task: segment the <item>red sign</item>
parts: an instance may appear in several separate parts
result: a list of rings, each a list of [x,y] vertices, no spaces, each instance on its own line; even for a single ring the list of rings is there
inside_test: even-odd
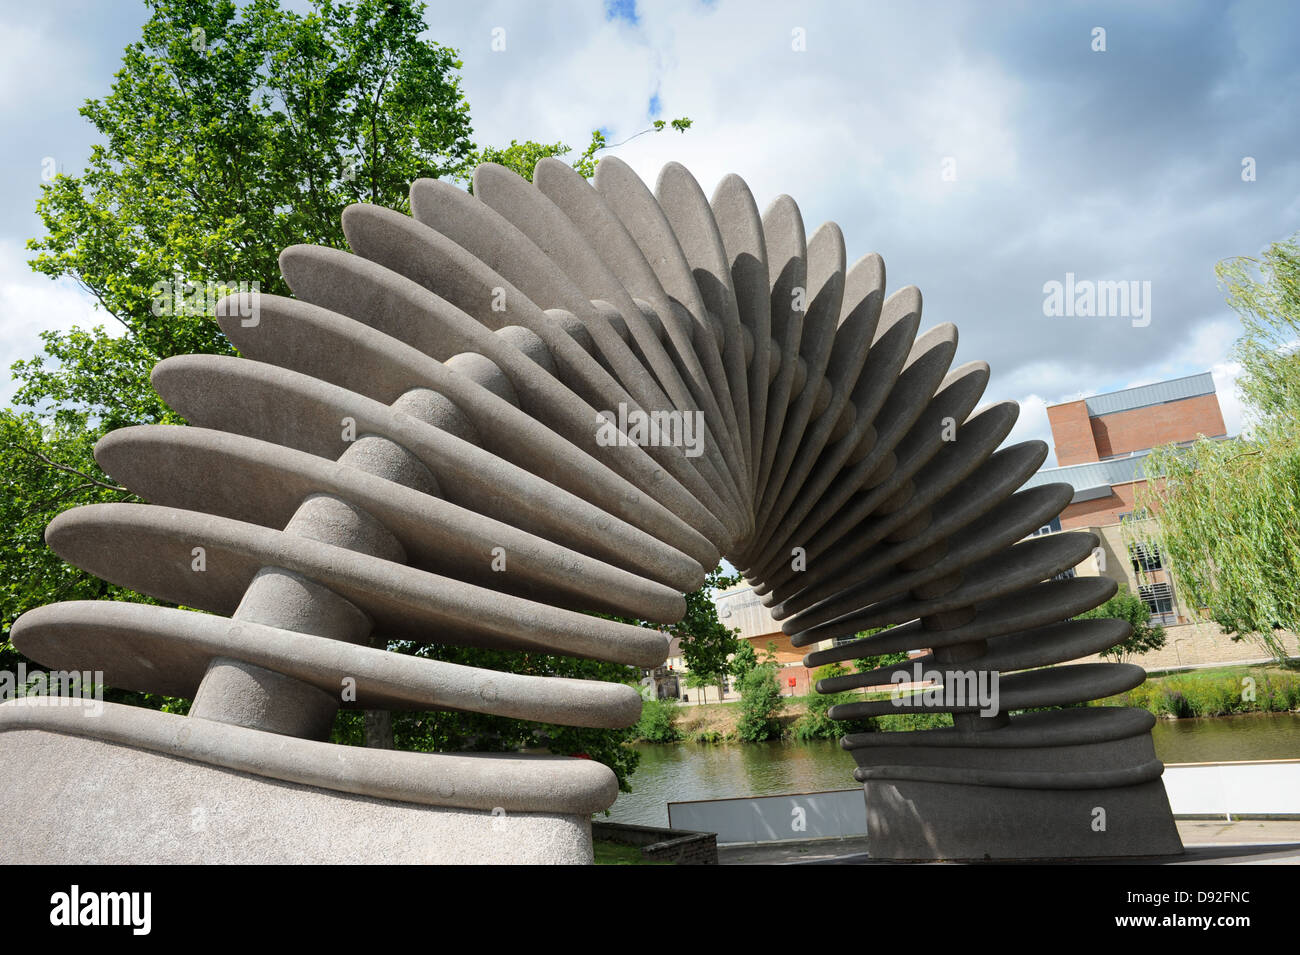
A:
[[[796,678],[791,676],[788,680],[788,685],[792,688],[796,686]]]

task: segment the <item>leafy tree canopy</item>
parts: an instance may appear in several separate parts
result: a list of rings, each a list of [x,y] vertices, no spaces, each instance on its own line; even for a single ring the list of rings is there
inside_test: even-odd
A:
[[[739,631],[725,627],[718,618],[713,596],[713,590],[724,590],[740,580],[739,574],[727,574],[720,565],[708,575],[704,587],[686,596],[687,610],[682,620],[668,628],[669,634],[679,638],[683,661],[689,672],[688,685],[699,686],[716,685],[731,672],[731,656],[738,652],[743,642],[736,635]]]
[[[1145,466],[1150,482],[1144,499],[1156,528],[1153,535],[1169,561],[1184,602],[1199,609],[1236,639],[1253,638],[1280,660],[1288,656],[1279,631],[1300,631],[1300,351],[1300,245],[1296,237],[1271,244],[1260,259],[1236,258],[1219,263],[1216,271],[1229,303],[1242,319],[1243,332],[1233,351],[1242,368],[1239,383],[1253,432],[1239,441],[1198,440],[1191,448],[1157,448]]]
[[[1075,619],[1119,618],[1128,621],[1132,627],[1132,635],[1116,646],[1102,652],[1102,656],[1115,662],[1123,662],[1129,658],[1162,648],[1166,641],[1166,633],[1162,625],[1150,623],[1150,608],[1146,602],[1122,586],[1118,593],[1100,606],[1078,615]]]

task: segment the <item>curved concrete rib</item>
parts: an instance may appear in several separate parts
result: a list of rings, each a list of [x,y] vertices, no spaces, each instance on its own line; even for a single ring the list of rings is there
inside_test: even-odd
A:
[[[590,814],[610,805],[617,795],[617,780],[606,767],[592,761],[562,757],[491,753],[423,753],[336,745],[280,735],[268,741],[267,734],[241,726],[108,703],[96,719],[86,719],[81,707],[43,705],[42,698],[12,700],[0,705],[0,733],[33,729],[101,740],[269,778],[337,791],[428,805],[515,812],[554,812]]]
[[[1086,558],[1098,544],[1096,535],[1072,532],[1051,537],[1024,541],[964,569],[961,586],[936,597],[898,596],[801,630],[804,620],[797,616],[783,624],[783,630],[790,635],[793,646],[806,646],[837,637],[852,636],[862,630],[890,625],[972,607],[987,599],[1003,596],[1072,568]]]
[[[421,421],[397,404],[386,406],[311,378],[259,363],[219,356],[189,355],[164,360],[154,368],[154,385],[170,404],[198,426],[236,433],[331,459],[343,453],[356,437],[375,434],[392,440],[416,456],[440,482],[449,500],[479,513],[504,520],[537,535],[602,559],[620,563],[628,549],[641,550],[663,570],[675,562],[680,569],[681,553],[593,505],[456,436]],[[683,544],[692,548],[697,563],[712,552],[707,542],[684,535]],[[410,392],[412,410],[420,409],[432,393]],[[273,407],[293,417],[287,419],[268,413]]]
[[[932,648],[984,641],[1002,635],[1055,623],[1064,616],[1072,617],[1103,603],[1117,592],[1118,584],[1106,577],[1081,577],[1064,580],[1039,583],[1018,592],[1014,601],[998,599],[975,605],[975,617],[966,624],[941,630],[926,631],[919,620],[807,654],[804,659],[805,667],[816,668],[832,663],[910,650],[925,642]],[[842,685],[827,680],[825,692],[839,692],[830,687]],[[837,679],[856,679],[859,673]],[[1107,648],[1120,641],[1114,640]]]
[[[640,696],[630,687],[620,684],[497,672],[381,650],[250,622],[150,605],[75,601],[43,607],[24,615],[12,636],[51,667],[102,670],[105,682],[113,687],[193,698],[211,661],[222,658],[242,660],[305,681],[335,696],[346,686],[356,694],[343,705],[369,709],[454,709],[534,721],[614,729],[640,718]]]
[[[826,406],[817,407],[818,400],[825,393],[821,387],[836,335],[845,285],[845,253],[843,237],[835,223],[826,223],[808,240],[806,305],[799,354],[806,370],[804,384],[797,394],[792,393],[781,435],[774,452],[763,495],[757,506],[756,524],[766,526],[793,464],[798,449],[806,434],[809,421]]]
[[[1132,664],[1097,663],[1051,667],[1014,674],[1001,678],[998,704],[1004,711],[1030,707],[1066,706],[1115,695],[1140,685],[1145,679],[1145,671]],[[894,699],[843,704],[831,707],[828,711],[829,718],[845,720],[903,712],[921,711],[957,713],[979,712],[979,703],[927,703],[922,693]],[[935,689],[941,691],[948,685],[936,682]]]
[[[716,338],[701,297],[680,245],[653,194],[628,166],[616,157],[608,157],[598,165],[593,184],[614,213],[623,223],[653,269],[667,299],[662,305],[668,309],[673,301],[683,306],[691,318],[692,344],[682,355],[683,359],[693,354],[708,389],[701,389],[701,407],[715,432],[733,482],[743,481],[745,469],[739,450],[739,433],[731,396],[726,387],[727,380]],[[660,303],[650,300],[661,313]]]
[[[367,613],[385,633],[419,642],[437,642],[536,650],[591,657],[638,666],[658,665],[666,653],[667,638],[657,631],[532,602],[312,539],[197,512],[137,504],[97,504],[76,508],[57,517],[47,529],[47,542],[62,558],[105,579],[166,601],[222,614],[232,614],[261,567],[279,568],[320,583]],[[196,570],[195,541],[203,541],[203,571]]]
[[[686,611],[681,591],[699,585],[701,575],[688,565],[661,584],[652,579],[661,572],[628,553],[625,569],[616,568],[444,500],[321,457],[234,434],[193,427],[140,426],[113,431],[96,445],[96,458],[105,471],[151,503],[181,509],[196,510],[277,529],[287,525],[300,503],[311,494],[326,493],[348,500],[382,522],[403,547],[413,566],[524,596],[542,596],[551,604],[610,613],[628,613],[649,620],[674,623]],[[507,560],[508,574],[493,570],[493,549],[500,547]]]
[[[546,196],[503,167],[483,163],[474,174],[475,193],[483,207],[494,210],[555,259],[589,299],[611,302],[631,328],[646,327],[630,291],[605,263],[598,251],[592,248],[574,224]],[[726,469],[717,445],[718,434],[710,427],[714,440],[706,442],[705,453],[696,461],[711,463],[717,472],[717,482],[709,484],[700,500],[707,501],[734,534],[741,518],[723,496],[722,479]],[[671,336],[680,358],[694,358],[689,329],[678,321],[665,296],[660,296],[661,302],[655,309]],[[708,384],[695,362],[695,373],[686,382],[692,397],[688,407],[676,407],[680,411],[703,409],[708,401]],[[650,448],[646,450],[685,483],[690,479],[678,471],[690,467],[678,449]],[[597,342],[608,355],[617,355],[625,346],[616,335]],[[631,384],[649,386],[648,378],[640,370],[625,379]],[[650,409],[663,408],[663,403],[646,403]],[[599,326],[588,326],[595,336]],[[650,344],[642,335],[637,340]]]
[[[46,539],[67,560],[121,586],[209,613],[124,603],[68,602],[28,612],[12,626],[17,648],[59,669],[97,668],[114,686],[194,698],[189,718],[109,705],[102,720],[25,700],[0,706],[9,751],[62,736],[91,739],[246,775],[325,790],[454,809],[566,814],[566,834],[617,795],[615,774],[589,759],[374,751],[325,743],[339,707],[450,710],[594,729],[632,725],[640,712],[638,692],[621,684],[499,672],[388,652],[391,640],[575,656],[651,669],[667,655],[665,633],[610,617],[672,624],[721,555],[738,566],[811,667],[906,649],[925,651],[902,664],[820,680],[820,692],[847,692],[928,671],[938,683],[907,697],[838,704],[831,717],[854,720],[916,708],[953,714],[953,729],[846,736],[867,795],[873,854],[884,858],[1091,855],[1178,851],[1144,712],[1078,705],[1137,686],[1145,674],[1131,664],[1070,664],[1126,639],[1125,621],[1069,619],[1108,600],[1117,586],[1105,578],[1054,580],[1099,546],[1094,534],[1071,532],[1025,539],[1063,510],[1073,491],[1060,483],[1021,489],[1047,455],[1042,441],[1003,446],[1018,417],[1011,401],[980,407],[990,369],[980,360],[953,367],[959,335],[947,322],[921,332],[922,295],[914,286],[887,293],[884,261],[873,252],[849,267],[844,236],[833,222],[807,236],[796,201],[782,195],[761,211],[739,177],[725,176],[709,198],[684,166],[668,164],[652,192],[620,159],[603,158],[593,184],[554,158],[538,163],[531,182],[497,164],[476,169],[473,194],[433,179],[411,184],[411,216],[361,203],[342,214],[350,252],[307,245],[284,249],[280,267],[296,298],[242,293],[219,302],[217,320],[244,357],[180,356],[154,367],[154,387],[192,426],[122,428],[96,445],[100,465],[151,504],[89,505],[58,516]],[[1113,807],[1117,835],[1092,841],[1072,828],[1095,805]],[[973,675],[998,679],[998,704],[957,696]]]
[[[842,314],[839,320],[827,366],[826,379],[830,388],[830,401],[803,436],[780,493],[762,526],[767,526],[784,517],[800,494],[827,444],[841,437],[851,429],[858,416],[857,407],[849,400],[863,367],[879,320],[883,298],[885,272],[883,259],[872,253],[860,260],[847,275]]]
[[[817,688],[820,693],[834,693],[856,688],[886,685],[897,675],[908,676],[915,674],[915,666],[945,674],[975,670],[1009,672],[1039,667],[1092,656],[1121,642],[1131,634],[1131,626],[1124,620],[1103,619],[1099,620],[1067,621],[1036,629],[994,637],[989,640],[988,652],[960,663],[939,662],[933,652],[909,659],[908,663],[818,681]]]
[[[738,176],[728,175],[718,186],[710,203],[723,243],[730,270],[731,283],[735,291],[744,349],[748,365],[747,390],[750,401],[749,415],[750,423],[746,454],[749,470],[749,499],[756,493],[759,473],[759,463],[765,431],[768,387],[771,380],[771,351],[764,345],[771,340],[771,316],[766,243],[759,211],[747,186]]]
[[[782,358],[769,387],[762,449],[757,461],[758,475],[755,495],[760,501],[765,493],[784,428],[795,380],[802,340],[807,297],[807,248],[802,218],[795,202],[787,195],[776,199],[764,214],[762,221],[768,259],[768,278],[770,287],[772,340]]]
[[[263,295],[260,300],[260,323],[254,328],[242,328],[236,308],[226,309],[229,316],[220,319],[223,329],[245,357],[289,369],[389,405],[413,388],[429,389],[447,397],[453,406],[447,408],[442,427],[671,544],[712,564],[717,555],[707,539],[662,502],[655,488],[638,488],[588,452],[535,419],[485,385],[395,339],[347,317],[295,300]],[[703,570],[697,584],[676,583],[679,588],[690,592],[702,583]],[[348,353],[351,360],[340,364],[336,355]],[[678,496],[667,496],[669,503],[686,499]]]
[[[744,458],[740,489],[748,505],[753,506],[750,476],[753,466],[752,429],[746,351],[739,310],[728,257],[719,228],[707,199],[695,178],[680,163],[668,163],[661,172],[656,188],[656,198],[691,269],[707,314],[717,317],[722,330],[722,360],[726,370],[727,394],[736,419],[737,431],[734,437]],[[545,181],[538,186],[545,190]]]

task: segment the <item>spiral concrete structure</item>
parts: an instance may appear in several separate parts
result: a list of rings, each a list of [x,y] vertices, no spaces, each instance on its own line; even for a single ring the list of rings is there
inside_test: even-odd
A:
[[[0,705],[0,757],[7,766],[96,766],[95,776],[16,772],[0,801],[25,832],[0,851],[16,860],[59,861],[53,830],[95,837],[91,861],[589,861],[589,816],[616,798],[614,773],[596,762],[559,756],[402,753],[326,743],[338,707],[466,710],[571,726],[621,728],[639,718],[640,696],[626,685],[495,672],[387,652],[388,639],[564,654],[648,667],[665,659],[666,637],[592,612],[672,623],[722,555],[740,568],[797,646],[839,643],[808,655],[809,666],[903,649],[929,648],[921,661],[947,688],[974,673],[998,680],[997,711],[951,695],[931,708],[954,713],[952,729],[848,736],[866,792],[873,854],[897,859],[1131,855],[1180,851],[1143,711],[1069,707],[1139,685],[1143,670],[1113,663],[1044,667],[1094,654],[1128,636],[1121,620],[1068,621],[1115,592],[1107,579],[1052,580],[1099,544],[1087,532],[1024,540],[1069,503],[1067,484],[1017,490],[1046,457],[1038,440],[1000,448],[1019,411],[1010,401],[978,407],[990,370],[980,361],[952,368],[958,331],[949,323],[921,332],[921,293],[909,286],[886,296],[884,261],[872,253],[850,266],[833,222],[807,236],[796,203],[782,195],[761,215],[744,181],[728,175],[709,201],[683,166],[667,165],[653,194],[622,161],[606,158],[591,184],[561,162],[543,159],[530,183],[497,164],[477,168],[472,195],[438,180],[414,183],[410,216],[367,204],[347,208],[342,221],[351,252],[295,245],[279,261],[294,297],[235,297],[217,309],[222,327],[243,357],[181,356],[155,366],[154,387],[190,424],[119,429],[95,448],[104,470],[149,503],[89,505],[59,515],[46,540],[64,559],[104,579],[187,609],[109,602],[58,603],[24,614],[11,631],[16,647],[51,669],[101,670],[108,685],[193,698],[188,717],[107,704],[97,717],[31,698]],[[867,717],[923,702],[921,697],[837,706],[835,718]],[[890,682],[902,667],[822,681],[825,693]]]

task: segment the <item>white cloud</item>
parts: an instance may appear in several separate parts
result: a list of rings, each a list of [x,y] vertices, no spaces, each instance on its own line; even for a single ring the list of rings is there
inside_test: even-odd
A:
[[[1244,427],[1244,410],[1242,400],[1237,387],[1237,380],[1243,370],[1239,362],[1221,361],[1210,366],[1227,434],[1236,436],[1241,433]]]
[[[1036,394],[1029,394],[1019,399],[1020,414],[1015,425],[1003,445],[1005,446],[1035,439],[1043,441],[1048,447],[1048,454],[1043,467],[1056,467],[1055,451],[1046,409],[1049,402]]]
[[[93,299],[68,279],[53,280],[26,267],[24,251],[16,243],[0,240],[0,329],[0,361],[7,372],[14,361],[31,357],[43,350],[39,333],[46,330],[68,330],[75,326],[89,328],[102,323],[110,334],[118,334],[110,325],[117,325],[101,311],[95,311]],[[0,399],[7,405],[16,389],[7,373]]]

